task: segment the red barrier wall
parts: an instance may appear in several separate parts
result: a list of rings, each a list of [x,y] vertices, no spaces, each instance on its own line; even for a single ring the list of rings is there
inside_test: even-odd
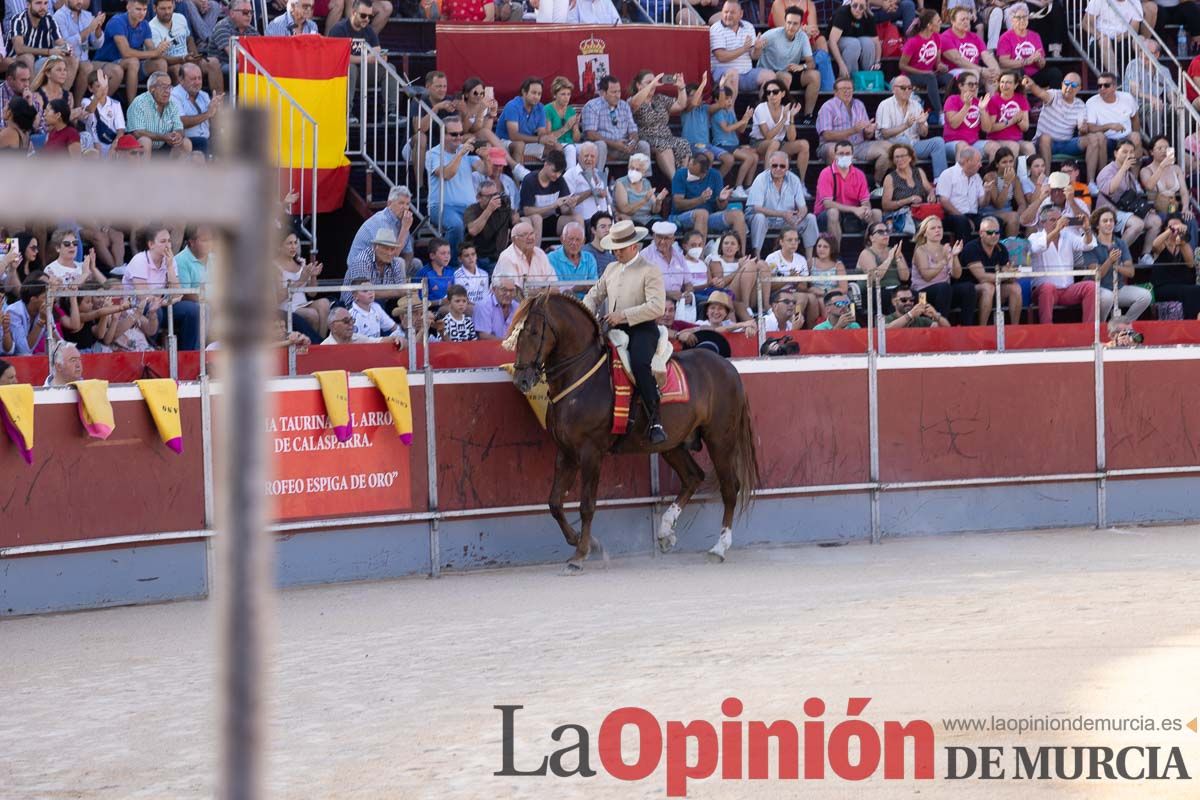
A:
[[[1200,404],[1196,401],[1200,387],[1200,361],[1158,361],[1143,362],[1105,363],[1105,379],[1107,468],[1114,469],[1200,465]]]
[[[878,376],[881,480],[886,481],[913,481],[1087,472],[1095,470],[1094,377],[1092,364],[1077,363],[891,370],[881,370]]]
[[[439,505],[445,510],[546,503],[554,471],[555,450],[547,434],[539,425],[526,400],[508,381],[501,383],[437,384],[435,391],[436,405]],[[644,456],[619,456],[606,459],[603,468],[600,495],[602,499],[644,497],[650,494],[649,459]],[[578,501],[577,489],[568,497],[568,501]]]
[[[479,76],[494,88],[499,105],[518,95],[521,84],[529,76],[541,77],[547,90],[542,102],[548,102],[548,88],[555,75],[567,76],[577,88],[572,102],[585,103],[596,95],[594,84],[603,74],[617,75],[626,91],[635,73],[642,69],[669,74],[682,73],[688,81],[694,81],[709,68],[709,36],[707,28],[672,28],[667,34],[660,25],[624,25],[617,27],[577,25],[498,26],[438,24],[436,35],[438,69],[446,72],[451,92],[457,92],[468,77]]]
[[[1095,471],[1094,376],[1090,353],[1075,351],[1048,363],[997,362],[984,355],[885,362],[878,374],[881,479],[890,482],[1086,473]],[[178,457],[161,444],[142,400],[114,400],[117,430],[107,442],[85,437],[73,403],[48,402],[63,395],[39,392],[35,433],[35,466],[25,468],[12,444],[0,436],[0,459],[5,477],[0,489],[0,548],[129,534],[201,529],[203,525],[203,489],[199,400],[187,397],[180,399],[186,451]],[[762,489],[862,483],[869,480],[867,372],[855,361],[853,369],[810,368],[821,363],[787,359],[743,363],[743,379],[751,403],[758,440]],[[545,503],[553,475],[554,449],[524,400],[508,380],[496,381],[495,375],[443,374],[435,390],[439,501],[444,511]],[[1188,351],[1135,351],[1114,352],[1105,367],[1106,436],[1109,468],[1170,467],[1200,463],[1200,410],[1191,397],[1200,382],[1200,357]],[[350,494],[301,514],[351,516],[428,509],[423,387],[411,386],[414,444],[399,452],[408,462],[408,484],[392,504],[384,500],[355,506]],[[650,495],[649,458],[623,455],[605,461],[602,498],[630,498]],[[352,379],[352,412],[380,410],[373,389],[359,376]],[[369,460],[348,449],[323,468],[355,475]],[[662,465],[662,490],[668,493],[677,487],[670,469]],[[383,444],[394,448],[391,429],[379,429]],[[316,395],[317,389],[306,386],[298,392]]]
[[[180,413],[184,444],[183,454],[176,454],[163,445],[144,402],[140,399],[112,402],[116,428],[107,440],[90,439],[82,428],[75,403],[38,404],[35,411],[34,464],[27,467],[8,437],[0,433],[0,521],[0,547],[37,544],[151,532],[204,529],[203,471],[200,402],[197,398],[180,398]]]

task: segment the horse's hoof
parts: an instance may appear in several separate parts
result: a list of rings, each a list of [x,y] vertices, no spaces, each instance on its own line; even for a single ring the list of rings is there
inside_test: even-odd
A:
[[[563,576],[574,576],[581,575],[583,571],[583,568],[581,564],[571,562],[567,562],[560,574]]]
[[[671,551],[677,543],[677,538],[675,534],[671,534],[667,536],[658,538],[658,544],[660,551],[665,554]]]
[[[716,547],[707,551],[706,556],[710,563],[722,563],[727,559],[723,551],[718,551]]]

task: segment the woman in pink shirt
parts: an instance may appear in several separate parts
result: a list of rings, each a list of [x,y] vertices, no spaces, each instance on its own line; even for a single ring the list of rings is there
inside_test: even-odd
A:
[[[1063,78],[1063,73],[1057,67],[1047,66],[1046,54],[1041,37],[1036,32],[1029,30],[1030,12],[1028,6],[1021,1],[1007,8],[1006,14],[1010,29],[1000,36],[996,50],[996,54],[1001,67],[1006,70],[1021,69],[1041,86],[1059,86]]]
[[[940,124],[943,110],[940,87],[950,82],[948,69],[941,59],[941,48],[939,43],[940,15],[934,9],[924,9],[918,17],[915,33],[904,42],[899,64],[900,70],[909,76],[913,83],[925,90],[929,103],[930,114],[927,122],[932,125]]]
[[[1018,150],[1019,155],[1033,156],[1034,152],[1033,142],[1023,140],[1029,125],[1029,103],[1022,92],[1017,91],[1018,72],[1005,72],[998,81],[999,93],[986,95],[980,107],[982,128],[988,139],[985,149],[985,156],[990,160],[1002,146]]]
[[[946,99],[944,108],[945,114],[943,135],[946,145],[948,162],[956,162],[958,151],[963,147],[974,147],[982,156],[986,143],[980,140],[981,125],[980,102],[978,93],[979,79],[975,73],[963,71],[955,80],[953,87],[957,92]]]
[[[940,34],[939,39],[943,62],[952,76],[956,77],[964,71],[971,71],[982,77],[988,89],[993,88],[1001,72],[994,55],[987,50],[982,39],[970,29],[972,14],[969,9],[960,6],[953,9],[950,14],[951,27]]]

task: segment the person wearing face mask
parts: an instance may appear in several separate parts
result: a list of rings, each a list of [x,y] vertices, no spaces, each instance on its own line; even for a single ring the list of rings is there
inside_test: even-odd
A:
[[[834,164],[822,170],[818,178],[814,209],[817,215],[818,227],[826,231],[837,240],[841,239],[844,230],[861,231],[872,222],[880,222],[882,218],[880,210],[871,208],[870,195],[865,174],[853,164],[854,146],[848,141],[838,141],[834,148]]]
[[[629,158],[629,168],[626,175],[617,181],[614,188],[616,210],[622,219],[632,219],[637,225],[649,225],[653,217],[661,213],[663,201],[666,197],[666,189],[655,192],[649,178],[651,166],[649,156],[640,153],[636,153]]]

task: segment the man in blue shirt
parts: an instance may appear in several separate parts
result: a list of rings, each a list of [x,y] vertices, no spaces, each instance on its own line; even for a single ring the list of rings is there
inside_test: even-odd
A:
[[[153,35],[147,20],[148,6],[146,0],[128,0],[125,13],[116,14],[107,24],[104,31],[105,41],[102,47],[95,53],[94,62],[118,64],[121,69],[121,78],[114,82],[110,80],[109,95],[114,96],[123,83],[126,91],[126,108],[137,98],[139,76],[146,77],[155,72],[167,72],[165,54],[171,42],[165,39],[157,48],[153,44]]]
[[[413,268],[413,243],[410,234],[414,221],[411,206],[411,191],[401,183],[390,190],[387,205],[364,221],[357,232],[347,255],[347,264],[361,257],[373,250],[373,241],[379,230],[387,229],[392,232],[400,246],[400,251],[408,269]]]
[[[30,355],[41,346],[44,352],[45,322],[44,305],[47,294],[47,285],[42,272],[36,272],[29,275],[20,289],[20,301],[8,306],[5,312],[9,321],[9,330],[12,340],[12,348],[6,351],[0,348],[0,354],[21,356]]]
[[[672,180],[672,188],[674,211],[670,220],[683,229],[693,229],[707,236],[709,231],[720,233],[731,230],[737,235],[745,253],[747,230],[743,211],[739,209],[728,209],[732,189],[726,187],[719,173],[712,168],[711,156],[702,151],[691,158],[688,167],[678,169]]]
[[[435,225],[440,224],[443,233],[454,249],[463,238],[464,226],[463,216],[466,210],[475,200],[475,191],[471,171],[483,171],[482,160],[472,153],[475,142],[475,136],[464,136],[463,124],[460,118],[453,116],[444,121],[445,145],[432,148],[426,153],[425,164],[429,189],[428,215]]]
[[[597,262],[592,254],[583,249],[585,241],[585,233],[583,225],[577,222],[571,222],[566,225],[561,235],[562,246],[551,251],[548,255],[548,259],[553,267],[558,281],[583,281],[594,282],[598,277]],[[577,294],[585,293],[591,287],[587,283],[574,287]]]
[[[514,160],[519,164],[524,163],[525,156],[537,159],[543,158],[546,146],[557,146],[556,140],[549,135],[544,107],[541,102],[543,91],[542,81],[534,76],[523,81],[519,96],[515,97],[506,104],[497,119],[495,132],[500,139],[507,140]]]

